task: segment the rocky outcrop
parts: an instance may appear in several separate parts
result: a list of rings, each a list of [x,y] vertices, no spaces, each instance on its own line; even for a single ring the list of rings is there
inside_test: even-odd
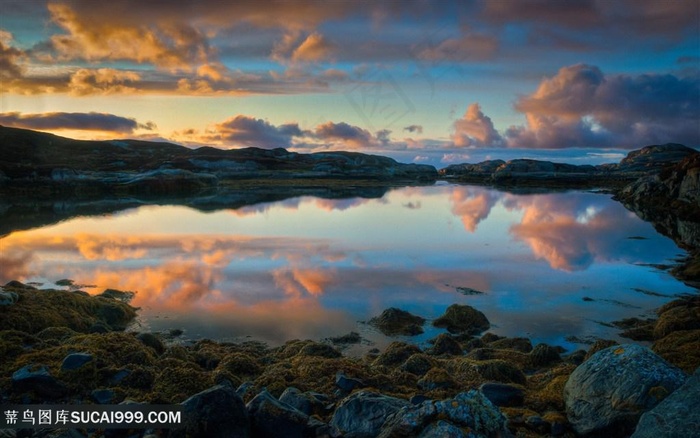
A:
[[[224,150],[205,146],[195,150],[174,144],[129,140],[101,141],[80,141],[28,130],[0,127],[0,191],[10,193],[18,191],[35,195],[50,195],[58,193],[68,193],[80,195],[115,194],[119,195],[133,193],[152,195],[179,193],[191,193],[218,186],[227,181],[246,179],[363,179],[389,181],[434,181],[438,175],[434,166],[415,164],[404,164],[387,157],[351,152],[329,152],[310,154],[293,153],[281,148],[273,149],[249,148]]]
[[[360,391],[351,395],[342,401],[334,413],[330,424],[339,430],[344,436],[354,438],[370,438],[378,435],[387,417],[410,405],[408,401],[369,391]]]
[[[471,306],[465,305],[453,304],[447,308],[444,314],[433,321],[433,326],[441,328],[445,328],[451,333],[458,333],[477,334],[486,330],[490,327],[490,323],[484,314]]]
[[[700,411],[696,406],[700,396],[700,367],[684,384],[651,410],[643,414],[631,438],[690,438],[700,436]]]
[[[439,171],[440,177],[452,180],[501,186],[511,186],[522,185],[549,188],[601,187],[610,189],[623,187],[641,177],[656,174],[687,158],[699,154],[696,150],[677,144],[666,144],[649,146],[631,152],[619,162],[595,166],[589,165],[576,165],[529,159],[516,159],[507,161],[491,160],[473,164],[459,164],[449,166]],[[683,183],[684,191],[695,193],[697,189],[697,174],[693,173],[694,177]]]
[[[246,438],[250,436],[250,422],[244,404],[240,397],[230,385],[217,385],[190,397],[182,403],[184,416],[184,427],[173,430],[171,437],[201,436],[226,438],[231,437],[237,437]]]
[[[417,335],[423,333],[423,326],[425,319],[400,309],[392,307],[384,310],[380,315],[369,320],[369,324],[377,328],[384,334],[388,336],[404,335],[409,336]]]
[[[598,352],[573,371],[564,388],[564,397],[568,419],[576,432],[581,435],[594,434],[613,437],[618,436],[628,436],[634,429],[641,415],[653,408],[685,382],[686,376],[681,370],[669,364],[647,348],[634,344],[613,346]]]

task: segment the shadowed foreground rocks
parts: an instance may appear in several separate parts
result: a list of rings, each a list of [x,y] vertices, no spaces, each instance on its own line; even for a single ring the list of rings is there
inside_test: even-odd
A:
[[[364,357],[347,357],[330,343],[295,339],[273,349],[259,342],[221,343],[205,340],[182,344],[166,334],[115,331],[105,320],[100,331],[90,332],[91,325],[105,317],[99,310],[104,303],[136,311],[121,299],[128,295],[113,291],[95,296],[63,291],[38,291],[16,282],[3,286],[3,292],[16,294],[17,300],[0,308],[0,316],[15,315],[32,296],[45,305],[39,317],[57,325],[47,327],[24,315],[28,332],[9,328],[0,331],[0,403],[110,403],[182,404],[188,415],[183,429],[96,432],[95,437],[191,436],[236,437],[363,437],[524,436],[572,436],[588,432],[587,425],[608,422],[591,432],[612,436],[632,433],[640,416],[648,412],[657,423],[669,408],[683,425],[683,405],[696,393],[671,399],[687,376],[644,347],[633,345],[617,346],[601,341],[586,351],[565,352],[560,348],[539,343],[535,348],[527,338],[504,338],[491,333],[472,335],[487,327],[485,314],[467,306],[452,307],[442,317],[459,327],[439,334],[425,349],[396,340],[383,351],[367,353]],[[51,315],[56,311],[65,312],[62,301],[71,293],[79,297],[86,324],[77,324],[76,319]],[[61,431],[43,430],[25,436],[88,436],[82,430],[63,435]],[[688,331],[675,322],[663,330],[664,338]],[[700,365],[691,355],[684,367]],[[466,322],[454,315],[468,316],[466,329],[459,325]],[[668,304],[664,313],[683,304]],[[659,403],[670,398],[670,407]]]

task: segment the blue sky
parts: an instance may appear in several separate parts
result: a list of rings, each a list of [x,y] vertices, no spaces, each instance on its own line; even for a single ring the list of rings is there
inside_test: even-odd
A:
[[[406,162],[425,162],[441,167],[455,162],[524,157],[583,162],[616,161],[629,150],[656,143],[675,142],[697,147],[700,143],[700,9],[697,0],[554,1],[540,0],[509,1],[243,2],[208,0],[194,2],[53,0],[43,1],[0,0],[0,121],[1,125],[38,129],[76,138],[138,138],[171,141],[194,147],[206,145],[228,148],[251,146],[280,147],[299,151],[352,150],[389,155]]]

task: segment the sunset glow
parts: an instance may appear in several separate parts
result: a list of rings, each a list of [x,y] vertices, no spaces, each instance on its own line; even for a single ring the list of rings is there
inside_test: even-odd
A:
[[[261,2],[205,0],[192,2],[57,0],[35,1],[3,0],[0,21],[0,124],[86,139],[135,138],[170,141],[189,146],[288,148],[295,151],[356,150],[443,167],[454,162],[523,157],[596,163],[616,161],[629,149],[666,142],[700,146],[700,9],[695,0],[591,1],[574,2],[542,1],[400,2],[308,1]]]

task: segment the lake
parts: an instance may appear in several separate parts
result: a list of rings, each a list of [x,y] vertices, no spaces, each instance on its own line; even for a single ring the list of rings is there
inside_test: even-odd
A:
[[[393,188],[373,198],[351,197],[329,199],[305,195],[239,207],[203,210],[181,205],[145,205],[103,215],[70,217],[54,224],[13,232],[0,239],[4,281],[15,279],[54,288],[57,279],[72,279],[89,293],[99,293],[106,287],[137,292],[132,304],[141,308],[136,330],[164,331],[182,328],[185,340],[208,338],[224,341],[262,340],[274,346],[294,338],[322,339],[358,331],[366,340],[349,353],[392,341],[363,322],[393,306],[433,320],[453,303],[470,304],[486,314],[495,333],[575,348],[598,337],[617,339],[618,330],[608,324],[624,317],[651,315],[655,308],[681,294],[697,292],[654,265],[671,264],[685,252],[606,194],[583,192],[512,194],[489,188],[441,183],[434,186]],[[403,339],[422,344],[440,332],[426,323],[424,335]]]

